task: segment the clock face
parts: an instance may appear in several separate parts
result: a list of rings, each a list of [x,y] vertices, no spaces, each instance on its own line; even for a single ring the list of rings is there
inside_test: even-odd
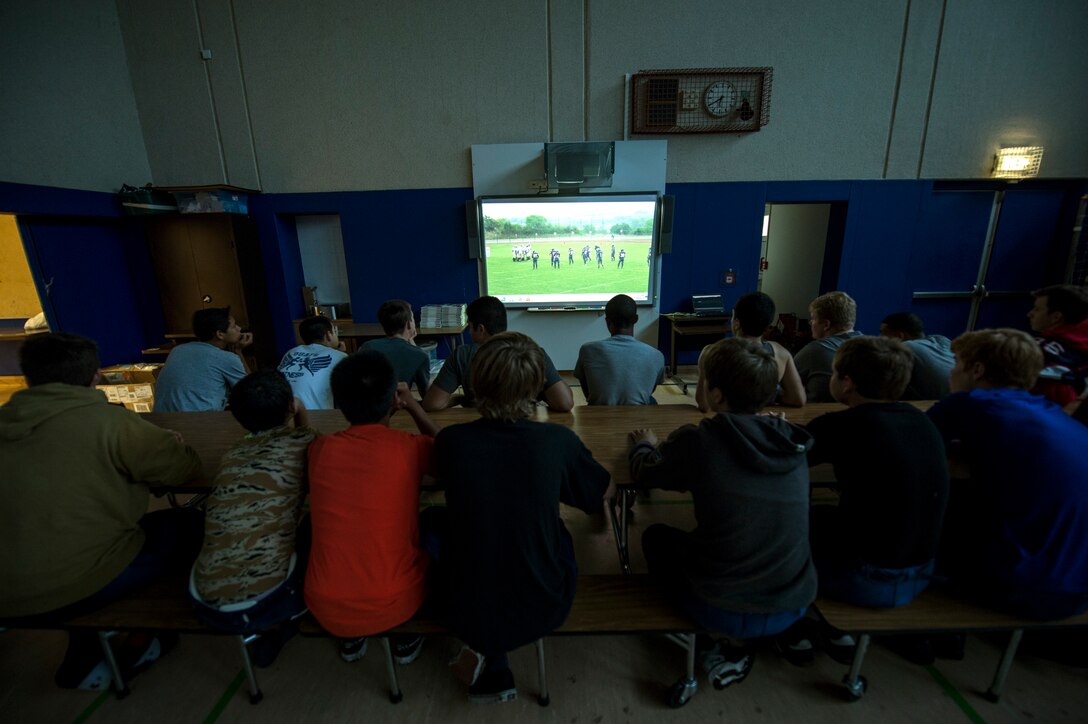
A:
[[[735,108],[737,93],[732,84],[724,80],[715,82],[706,87],[704,94],[704,106],[709,114],[716,117],[723,117]]]

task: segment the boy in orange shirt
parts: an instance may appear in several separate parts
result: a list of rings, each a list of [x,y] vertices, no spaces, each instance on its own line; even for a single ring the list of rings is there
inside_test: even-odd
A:
[[[419,543],[419,497],[421,477],[430,470],[434,435],[438,429],[403,383],[398,386],[392,365],[380,353],[364,350],[340,362],[333,371],[331,383],[335,405],[352,425],[347,430],[317,438],[309,449],[310,502],[313,538],[305,584],[305,598],[308,608],[327,631],[342,638],[340,656],[347,661],[356,661],[366,653],[366,636],[381,633],[410,619],[424,602],[429,558]],[[394,658],[405,665],[417,658],[423,638],[394,640]],[[390,415],[401,409],[408,410],[421,434],[417,435],[388,428]]]

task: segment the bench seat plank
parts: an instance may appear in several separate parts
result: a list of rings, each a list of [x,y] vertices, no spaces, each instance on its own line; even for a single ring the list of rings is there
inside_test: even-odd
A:
[[[823,598],[817,600],[813,607],[826,622],[837,629],[853,633],[924,633],[944,631],[972,631],[1025,629],[1088,625],[1088,613],[1062,620],[1044,621],[1023,618],[978,606],[938,589],[928,589],[906,606],[889,609],[863,607]]]

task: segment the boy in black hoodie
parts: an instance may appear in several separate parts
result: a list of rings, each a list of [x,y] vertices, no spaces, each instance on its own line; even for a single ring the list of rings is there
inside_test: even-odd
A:
[[[799,619],[815,597],[817,584],[808,541],[809,481],[806,455],[812,441],[808,433],[778,417],[757,414],[775,394],[778,377],[775,357],[755,342],[731,337],[707,347],[699,361],[701,395],[718,414],[696,425],[681,426],[659,445],[653,431],[642,429],[630,433],[632,478],[640,487],[692,492],[697,526],[691,533],[658,523],[646,529],[641,542],[651,575],[660,578],[668,590],[676,592],[681,609],[699,625],[740,640],[777,634]],[[715,646],[703,655],[703,667],[717,688],[743,680],[752,666],[751,650]]]

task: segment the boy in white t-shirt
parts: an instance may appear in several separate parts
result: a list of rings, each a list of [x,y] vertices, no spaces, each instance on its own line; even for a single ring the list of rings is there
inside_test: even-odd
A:
[[[313,316],[299,323],[299,333],[304,344],[287,351],[278,367],[291,386],[294,396],[300,399],[307,409],[334,409],[330,380],[332,369],[347,356],[335,325],[325,316]]]

